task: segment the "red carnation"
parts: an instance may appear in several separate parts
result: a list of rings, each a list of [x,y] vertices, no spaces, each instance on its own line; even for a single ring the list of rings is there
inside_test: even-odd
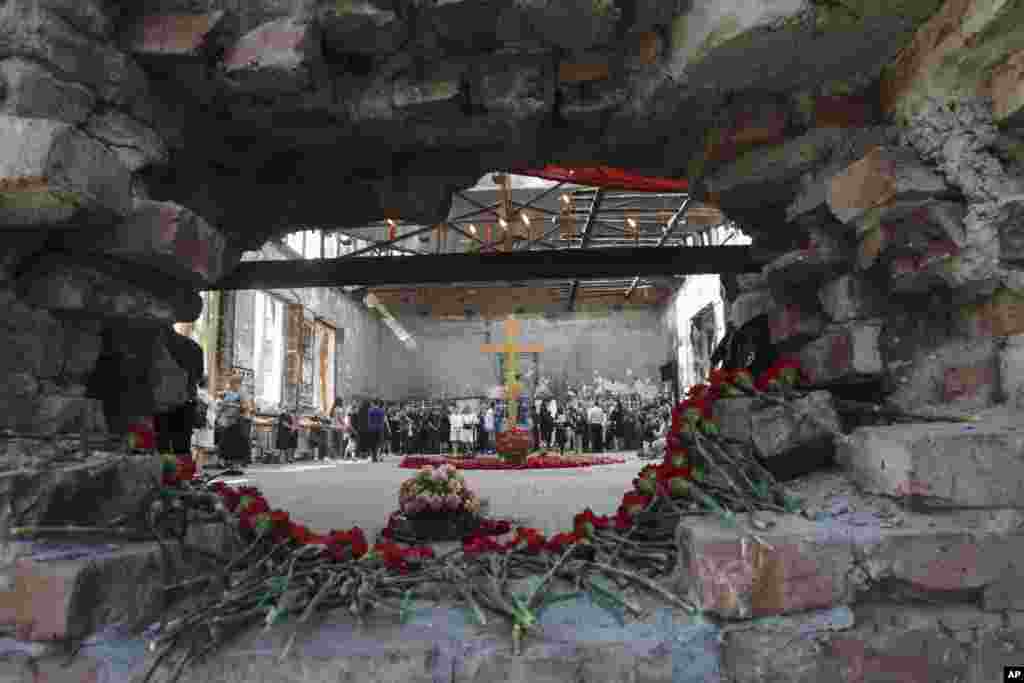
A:
[[[614,521],[615,529],[620,532],[629,530],[633,524],[631,515],[621,506],[617,511]]]
[[[578,542],[580,539],[575,533],[563,532],[552,537],[545,546],[548,551],[556,553],[563,552],[570,546]]]
[[[590,537],[593,533],[595,529],[603,529],[608,528],[610,521],[606,516],[599,517],[594,514],[592,510],[588,507],[582,513],[578,513],[574,518],[574,532],[578,537],[583,538]]]
[[[351,543],[353,555],[356,559],[360,558],[368,552],[369,547],[364,534],[360,527],[356,526],[350,530],[351,538]]]

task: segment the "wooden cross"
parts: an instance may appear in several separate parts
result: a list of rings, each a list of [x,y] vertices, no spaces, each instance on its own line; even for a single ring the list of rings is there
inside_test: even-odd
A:
[[[517,424],[518,399],[522,392],[522,388],[517,379],[517,369],[518,353],[543,353],[543,346],[538,344],[517,344],[517,339],[521,330],[520,322],[510,316],[504,323],[506,342],[502,344],[485,344],[481,346],[481,352],[488,353],[506,353],[505,374],[505,396],[508,407],[507,411],[508,421],[513,427]]]

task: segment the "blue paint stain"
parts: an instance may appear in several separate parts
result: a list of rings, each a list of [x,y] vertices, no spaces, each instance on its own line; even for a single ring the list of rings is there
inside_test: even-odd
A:
[[[146,643],[143,639],[130,633],[128,629],[122,626],[110,626],[83,642],[82,654],[92,657],[101,662],[98,683],[125,683],[140,675],[145,669]]]
[[[552,606],[540,617],[544,630],[541,638],[529,638],[528,643],[550,657],[571,656],[579,644],[624,643],[635,656],[647,656],[669,650],[672,656],[673,683],[717,683],[721,680],[720,659],[720,631],[715,625],[702,621],[683,621],[666,608],[655,613],[653,623],[635,623],[622,626],[608,613],[592,604],[586,597]],[[466,639],[473,625],[464,610],[445,608],[415,610],[407,624],[400,627],[395,640],[433,641],[433,679],[435,683],[449,683],[462,661],[501,650],[506,652],[512,641],[482,638]],[[145,669],[146,646],[145,639],[115,625],[88,639],[83,646],[83,653],[102,661],[99,683],[125,683]],[[390,650],[387,642],[360,636],[351,622],[325,624],[303,640],[293,655],[320,658],[384,655]],[[244,651],[231,651],[232,656],[278,657],[280,644],[269,638],[259,638]]]
[[[97,559],[119,550],[120,546],[113,544],[68,544],[45,542],[33,543],[33,545],[27,557],[36,562],[61,561],[83,559]]]
[[[816,522],[815,541],[822,544],[849,543],[860,545],[869,545],[881,542],[881,528],[880,521],[873,513],[852,511],[849,500],[843,496],[831,501],[830,509],[816,514],[814,520]]]

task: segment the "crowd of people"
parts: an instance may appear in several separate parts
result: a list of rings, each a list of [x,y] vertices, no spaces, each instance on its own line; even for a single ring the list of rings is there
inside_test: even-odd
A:
[[[347,401],[337,398],[327,415],[313,416],[308,443],[315,459],[370,459],[376,462],[384,455],[438,454],[456,457],[495,453],[496,435],[507,428],[504,401],[475,400],[437,403],[431,406],[413,402]],[[202,350],[194,341],[167,329],[164,340],[176,362],[188,372],[189,401],[167,413],[153,416],[155,447],[162,452],[193,453],[201,471],[211,453],[216,452],[224,464],[239,467],[251,462],[254,403],[243,396],[241,375],[230,376],[227,389],[215,396],[210,393],[202,369]],[[531,430],[533,448],[569,452],[637,451],[642,455],[660,452],[671,421],[671,400],[664,396],[631,410],[612,395],[593,397],[591,392],[582,392],[583,398],[571,392],[568,397],[539,397],[517,421]],[[710,361],[714,366],[745,367],[757,373],[773,361],[778,351],[770,344],[767,317],[759,316],[737,329],[730,324]],[[301,423],[297,415],[285,409],[278,412],[275,423],[274,449],[294,460]]]
[[[468,403],[459,408],[455,403],[427,406],[410,402],[386,404],[379,400],[347,403],[337,400],[331,411],[327,447],[320,457],[379,460],[384,455],[432,454],[462,457],[496,453],[496,434],[507,428],[505,407],[502,401],[478,401],[476,410]],[[671,405],[668,399],[650,402],[634,410],[625,407],[621,400],[561,401],[550,399],[534,401],[528,422],[535,448],[568,452],[640,451],[665,435],[669,424]]]

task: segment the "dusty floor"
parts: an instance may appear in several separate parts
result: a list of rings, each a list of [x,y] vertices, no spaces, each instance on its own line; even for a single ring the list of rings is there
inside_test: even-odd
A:
[[[398,468],[399,457],[391,457],[382,462],[342,462],[323,464],[306,463],[282,466],[254,466],[247,469],[245,477],[227,479],[228,484],[243,483],[260,487],[273,507],[287,510],[292,517],[318,531],[349,528],[358,525],[372,538],[383,528],[390,513],[397,509],[398,490],[404,480],[414,475],[414,470]],[[464,471],[465,480],[484,499],[490,501],[490,515],[512,518],[548,533],[571,530],[573,515],[589,506],[598,514],[613,514],[643,463],[632,453],[604,453],[628,459],[623,464],[564,469],[517,471]]]

